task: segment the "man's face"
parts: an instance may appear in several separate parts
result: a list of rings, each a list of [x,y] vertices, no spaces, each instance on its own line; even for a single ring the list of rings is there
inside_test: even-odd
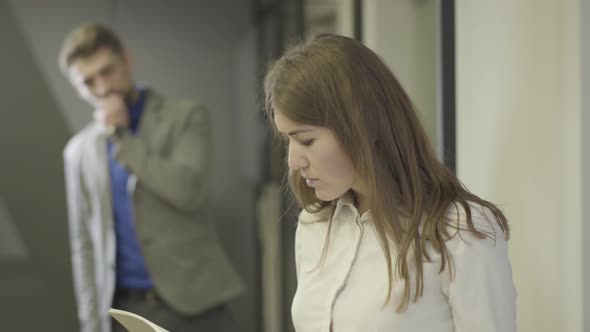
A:
[[[104,47],[87,57],[80,57],[74,60],[68,69],[68,77],[71,83],[77,91],[81,98],[90,103],[93,107],[98,108],[101,100],[113,93],[119,94],[128,101],[133,91],[133,82],[130,61],[126,54],[118,54],[114,52],[109,48]]]

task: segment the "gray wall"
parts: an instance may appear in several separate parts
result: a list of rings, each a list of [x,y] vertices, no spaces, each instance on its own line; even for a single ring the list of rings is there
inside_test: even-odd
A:
[[[590,135],[590,96],[588,93],[590,89],[590,1],[581,1],[580,19],[581,25],[580,37],[581,45],[581,92],[581,104],[582,108],[581,113],[581,128],[582,140],[581,144],[582,148],[581,154],[582,160],[581,174],[582,180],[582,227],[583,231],[582,238],[583,251],[582,252],[582,278],[584,287],[583,294],[583,331],[590,331],[590,288],[587,283],[590,278],[590,236]]]
[[[61,164],[61,149],[67,138],[67,130],[55,98],[49,90],[43,75],[34,63],[34,59],[12,12],[4,2],[0,2],[0,39],[3,43],[2,58],[0,62],[0,99],[2,103],[0,126],[0,140],[2,155],[0,166],[0,198],[2,213],[0,240],[4,249],[0,256],[0,322],[4,331],[73,331],[76,325],[74,318],[69,264],[66,226],[63,175]],[[5,248],[10,244],[14,245],[11,249]]]
[[[169,97],[185,97],[201,100],[211,111],[215,151],[211,178],[213,214],[228,252],[248,286],[248,293],[231,305],[246,331],[258,331],[258,273],[257,234],[254,216],[255,189],[258,178],[256,124],[248,114],[256,114],[255,57],[255,42],[250,21],[250,2],[237,0],[197,1],[140,1],[136,0],[70,1],[10,0],[0,9],[2,25],[11,25],[1,31],[20,46],[21,53],[13,56],[18,66],[10,65],[13,75],[4,76],[6,86],[14,86],[14,77],[23,79],[21,88],[7,89],[0,93],[27,93],[29,103],[36,103],[27,109],[27,119],[35,119],[27,132],[37,134],[43,141],[36,146],[45,153],[22,155],[18,163],[32,165],[13,169],[13,186],[2,185],[8,197],[4,198],[6,209],[19,226],[43,216],[38,213],[26,220],[13,210],[28,200],[7,190],[19,186],[38,193],[41,201],[52,199],[57,216],[51,226],[51,235],[43,238],[29,234],[21,235],[56,251],[57,268],[63,280],[57,288],[65,306],[61,313],[71,321],[72,309],[67,247],[61,163],[61,150],[66,139],[90,120],[91,109],[81,101],[59,72],[56,61],[60,43],[67,32],[81,22],[92,21],[109,24],[120,34],[134,57],[137,82],[151,86]],[[22,150],[24,142],[15,139],[19,130],[2,131],[11,150]],[[45,179],[50,177],[54,181],[41,187],[46,191],[38,191],[37,184],[25,170]],[[15,123],[15,115],[3,112],[3,124]],[[52,175],[38,174],[39,165],[44,165]],[[31,72],[30,76],[20,77],[23,68]],[[1,271],[14,269],[4,264]],[[10,20],[4,18],[12,12],[15,16]],[[51,146],[50,132],[56,138]],[[14,290],[20,294],[25,290],[21,287]],[[4,303],[4,296],[0,293],[0,302]]]

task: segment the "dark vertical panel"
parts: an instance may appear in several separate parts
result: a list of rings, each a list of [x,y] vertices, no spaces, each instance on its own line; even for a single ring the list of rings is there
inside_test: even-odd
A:
[[[283,51],[287,43],[301,39],[304,31],[304,0],[268,0],[263,3],[259,0],[255,4],[255,22],[257,27],[259,68],[260,103],[262,108],[263,89],[262,84],[265,72],[269,63],[278,57]],[[283,197],[281,210],[283,214],[281,224],[282,280],[282,325],[282,331],[288,332],[293,330],[290,312],[291,301],[296,287],[294,255],[294,239],[295,225],[289,197]],[[278,141],[267,131],[268,137],[263,157],[265,166],[264,182],[282,183],[286,174],[284,165],[285,153]],[[260,121],[266,121],[262,115]]]
[[[294,240],[295,236],[297,212],[293,203],[293,198],[289,195],[283,195],[281,212],[283,210],[281,221],[282,244],[281,248],[283,255],[282,263],[283,305],[283,327],[282,331],[289,332],[294,331],[291,315],[291,304],[296,288],[296,282],[295,259],[294,249],[295,245]],[[305,29],[304,12],[304,0],[280,0],[281,10],[278,11],[281,28],[281,39],[279,43],[280,48],[277,57],[282,53],[287,43],[296,42],[303,39],[303,34]],[[276,152],[277,158],[277,165],[280,169],[281,180],[286,179],[287,174],[285,165],[286,155],[286,151],[277,144]],[[286,181],[283,181],[284,186],[287,187]]]
[[[264,145],[261,149],[261,158],[263,167],[261,181],[258,185],[259,191],[257,195],[258,200],[260,192],[267,184],[280,181],[281,174],[281,170],[279,165],[281,156],[276,153],[277,145],[275,140],[267,124],[267,120],[264,114],[264,99],[263,82],[265,73],[268,65],[280,52],[282,41],[282,30],[280,24],[280,7],[277,0],[254,0],[254,21],[257,32],[257,57],[258,61],[257,68],[257,77],[259,113],[259,121],[262,122],[260,127],[265,131],[265,136]],[[263,323],[263,303],[259,304],[259,321]],[[262,275],[259,273],[260,295],[261,299],[264,286],[262,283]],[[280,320],[285,321],[284,313],[281,314]],[[260,248],[260,254],[261,256],[264,248]],[[262,271],[261,264],[258,271]],[[263,329],[262,323],[260,330]]]
[[[363,31],[362,26],[363,26],[363,22],[362,18],[363,14],[362,7],[363,9],[363,4],[362,0],[354,0],[354,8],[353,12],[354,18],[354,38],[357,40],[361,41],[363,40],[362,35]]]

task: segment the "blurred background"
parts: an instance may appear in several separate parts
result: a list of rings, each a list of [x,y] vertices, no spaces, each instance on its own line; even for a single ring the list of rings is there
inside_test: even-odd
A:
[[[279,55],[285,44],[324,31],[357,38],[383,57],[412,97],[440,157],[472,191],[502,206],[512,226],[510,252],[518,295],[518,331],[590,331],[590,261],[590,180],[590,33],[590,2],[582,0],[197,0],[142,1],[130,0],[0,0],[0,299],[0,331],[77,331],[71,277],[62,160],[62,150],[68,138],[90,121],[92,110],[81,101],[58,70],[57,54],[64,35],[83,21],[106,23],[120,34],[134,57],[136,79],[171,97],[187,97],[203,101],[211,111],[215,154],[213,158],[213,214],[224,244],[249,290],[231,306],[245,332],[291,332],[290,303],[296,286],[293,255],[295,213],[281,193],[283,155],[269,134],[260,105],[262,79],[267,63]]]

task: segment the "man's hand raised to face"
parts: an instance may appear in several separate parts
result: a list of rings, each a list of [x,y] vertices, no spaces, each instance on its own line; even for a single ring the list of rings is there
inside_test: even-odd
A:
[[[110,129],[118,127],[122,127],[127,128],[129,125],[129,113],[122,94],[116,93],[111,93],[100,99],[96,106],[94,113],[94,119],[102,126],[106,129]]]

